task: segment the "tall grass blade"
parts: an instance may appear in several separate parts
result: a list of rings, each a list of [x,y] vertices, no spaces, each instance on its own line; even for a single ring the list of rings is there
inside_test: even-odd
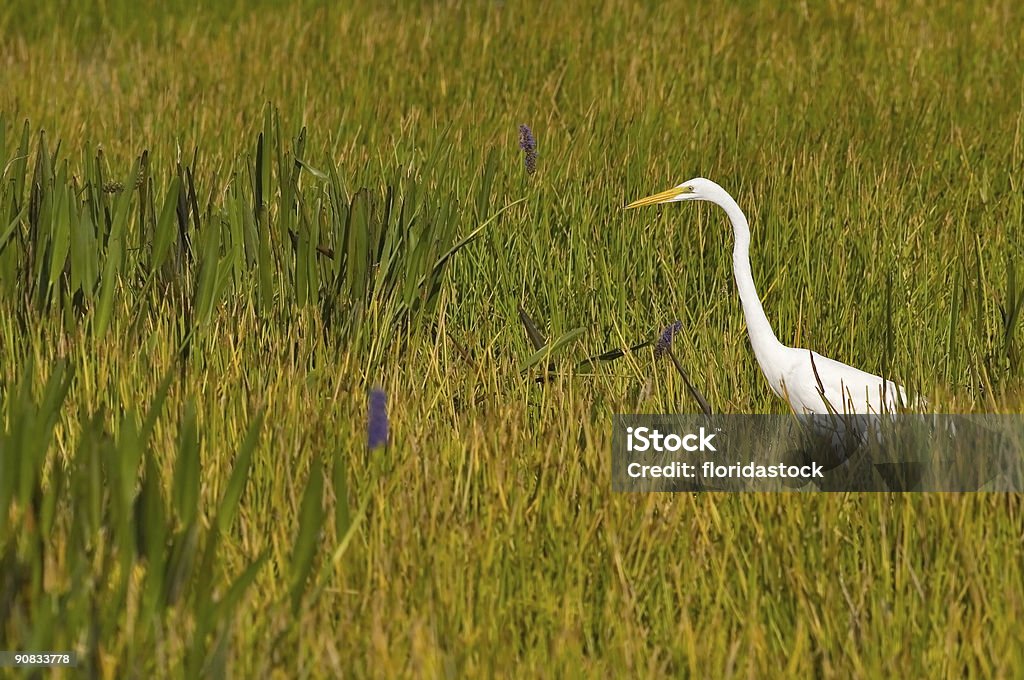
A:
[[[190,401],[185,406],[179,431],[177,456],[175,464],[172,492],[173,507],[182,526],[192,526],[197,518],[200,487],[200,445],[196,419],[196,412],[194,403]]]
[[[324,513],[322,504],[323,500],[323,473],[322,464],[318,457],[312,463],[305,491],[302,498],[298,521],[298,528],[294,546],[291,552],[291,562],[289,572],[289,584],[288,588],[293,615],[298,613],[319,542]]]

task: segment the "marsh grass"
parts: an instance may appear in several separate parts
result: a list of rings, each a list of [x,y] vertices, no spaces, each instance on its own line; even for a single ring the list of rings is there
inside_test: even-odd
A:
[[[1021,19],[1013,3],[900,3],[881,9],[843,5],[669,5],[651,13],[629,3],[557,3],[540,15],[527,3],[252,4],[160,14],[117,0],[80,15],[55,2],[6,4],[0,15],[0,386],[4,411],[0,489],[0,647],[74,647],[97,676],[229,674],[240,676],[632,675],[1019,676],[1022,665],[1021,504],[1018,496],[611,495],[608,468],[612,413],[697,410],[682,378],[638,349],[669,319],[682,318],[671,349],[717,412],[780,412],[751,355],[731,276],[731,238],[723,215],[706,205],[622,212],[626,201],[702,174],[734,193],[753,226],[753,274],[780,339],[900,380],[947,412],[1021,411],[1022,255]],[[374,385],[388,394],[389,446],[367,450],[366,393]],[[535,174],[524,173],[517,125],[525,119],[544,146]],[[586,360],[633,346],[614,362]]]

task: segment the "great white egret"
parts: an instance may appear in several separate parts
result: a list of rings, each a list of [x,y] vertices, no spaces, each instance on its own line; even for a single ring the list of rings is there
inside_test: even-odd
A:
[[[686,201],[707,201],[724,209],[730,220],[734,231],[733,269],[751,344],[759,366],[773,391],[788,402],[797,414],[870,414],[895,413],[907,400],[905,389],[891,381],[823,356],[810,350],[786,346],[779,341],[768,320],[758,296],[752,276],[749,257],[750,233],[747,219],[734,199],[718,183],[702,178],[694,178],[671,189],[630,203],[627,208]]]

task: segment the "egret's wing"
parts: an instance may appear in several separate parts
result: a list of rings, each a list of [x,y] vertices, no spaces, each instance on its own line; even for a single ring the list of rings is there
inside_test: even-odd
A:
[[[785,384],[791,406],[798,412],[851,414],[893,412],[906,396],[901,387],[880,377],[807,350],[799,350],[803,357],[798,357],[785,377]]]

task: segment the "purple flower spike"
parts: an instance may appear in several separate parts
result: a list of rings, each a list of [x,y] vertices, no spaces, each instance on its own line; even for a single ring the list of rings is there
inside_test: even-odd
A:
[[[656,358],[661,356],[667,353],[671,347],[675,334],[679,332],[682,328],[682,322],[677,320],[662,331],[660,336],[655,344],[654,353]]]
[[[536,151],[537,146],[536,141],[530,128],[524,124],[519,125],[519,146],[524,152],[524,162],[527,173],[532,175],[536,169],[537,152]]]
[[[370,391],[368,411],[368,445],[370,450],[387,445],[388,434],[387,395],[381,388],[375,388]]]

